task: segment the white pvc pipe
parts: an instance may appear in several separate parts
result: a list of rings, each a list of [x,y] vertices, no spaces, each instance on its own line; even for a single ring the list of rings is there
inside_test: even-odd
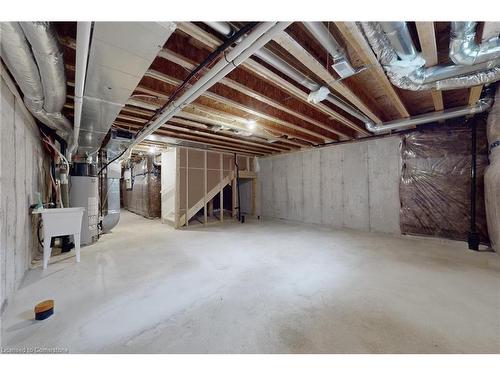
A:
[[[74,107],[74,119],[73,142],[67,153],[71,158],[75,151],[77,150],[81,120],[82,108],[85,84],[87,66],[92,22],[78,22],[77,25],[76,51],[75,84]]]
[[[224,59],[220,60],[208,73],[199,80],[187,91],[181,97],[170,104],[153,123],[143,129],[136,139],[129,145],[128,150],[130,150],[155,131],[176,114],[185,106],[195,100],[207,90],[214,85],[256,51],[270,41],[275,36],[283,31],[289,26],[291,22],[264,22],[257,26],[253,31],[240,41],[237,46],[226,55]]]

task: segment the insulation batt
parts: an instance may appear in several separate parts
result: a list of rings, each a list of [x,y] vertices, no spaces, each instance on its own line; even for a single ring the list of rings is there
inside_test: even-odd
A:
[[[488,143],[490,152],[489,157],[490,164],[487,168],[485,174],[485,198],[487,221],[491,245],[494,250],[498,252],[500,249],[500,90],[497,90],[496,95],[495,102],[489,114],[487,122],[487,131]]]

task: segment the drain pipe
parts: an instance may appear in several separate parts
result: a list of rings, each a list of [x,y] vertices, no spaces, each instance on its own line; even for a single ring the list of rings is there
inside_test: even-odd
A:
[[[82,109],[84,91],[88,58],[89,51],[92,22],[77,22],[76,52],[75,83],[74,108],[74,118],[73,141],[71,146],[68,150],[68,154],[70,158],[76,151],[78,147],[78,142],[80,129]]]
[[[369,122],[366,123],[366,128],[373,133],[378,134],[387,133],[391,131],[407,129],[414,126],[453,118],[481,113],[489,109],[494,101],[489,97],[481,99],[473,106],[466,106],[443,110],[398,120],[391,121],[376,125]]]
[[[163,125],[167,121],[178,113],[187,105],[195,100],[211,87],[218,82],[259,49],[269,42],[276,35],[282,32],[289,26],[291,22],[263,22],[257,26],[230,51],[202,77],[197,81],[177,99],[170,103],[157,117],[154,121],[142,129],[132,143],[128,146],[127,150],[130,150]]]
[[[341,78],[344,79],[355,74],[356,72],[346,56],[343,50],[335,39],[331,34],[326,26],[321,22],[305,22],[303,23],[306,28],[332,57],[333,61],[332,67]]]

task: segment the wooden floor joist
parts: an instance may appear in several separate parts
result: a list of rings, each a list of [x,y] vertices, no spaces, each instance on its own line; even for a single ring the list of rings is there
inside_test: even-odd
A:
[[[256,151],[250,150],[240,145],[235,145],[231,143],[212,140],[198,136],[179,134],[161,128],[154,132],[156,134],[166,136],[173,139],[189,141],[198,144],[209,146],[215,146],[219,148],[227,151],[236,152],[241,154],[254,155],[261,156],[271,154],[268,150],[266,151]],[[139,130],[140,128],[133,124],[126,123],[115,121],[114,124],[117,128],[128,130],[132,129]]]
[[[266,96],[261,93],[251,89],[232,79],[225,77],[219,83],[224,85],[272,107],[282,111],[325,130],[332,132],[345,139],[351,139],[345,133],[323,123],[319,121],[290,108],[285,106],[278,102]],[[195,69],[195,65],[183,57],[171,51],[164,49],[161,56],[169,61],[179,65],[186,69],[191,70]],[[347,119],[341,118],[342,119],[335,119],[341,123],[347,124],[352,128],[357,126],[353,122]],[[145,74],[155,75],[154,71],[149,71]]]
[[[336,22],[337,27],[344,38],[354,50],[361,59],[365,65],[370,66],[370,70],[379,82],[383,85],[385,94],[390,98],[393,105],[397,110],[401,117],[409,117],[410,115],[404,104],[392,85],[368,43],[362,34],[355,22]]]
[[[312,136],[318,138],[323,139],[324,142],[331,142],[336,139],[331,138],[312,130],[294,124],[288,121],[282,120],[282,119],[256,110],[248,106],[242,104],[236,101],[214,93],[206,90],[201,96],[208,98],[249,114],[286,127]],[[178,86],[183,82],[160,72],[156,72],[148,71],[146,74],[150,77],[172,85]],[[331,127],[328,131],[335,133],[335,132]],[[142,86],[137,88],[138,91],[142,90]]]
[[[271,122],[310,136],[323,141],[332,141],[334,140],[316,132],[310,130],[277,118],[275,117],[264,114],[226,98],[206,91],[203,96],[208,98],[233,107],[249,114],[262,118]],[[137,92],[141,92],[156,96],[161,99],[168,100],[168,96],[162,93],[143,86],[138,86],[136,89]],[[303,139],[308,142],[319,144],[320,142],[309,138],[298,135],[294,135],[295,138]],[[181,82],[179,81],[167,76],[164,78],[173,84]],[[194,102],[193,106],[198,105]],[[261,124],[261,125],[270,128],[265,125]]]
[[[266,79],[275,86],[295,96],[299,99],[331,117],[331,118],[343,123],[362,134],[369,134],[368,132],[326,105],[320,103],[313,105],[307,101],[308,94],[293,85],[273,72],[257,62],[251,59],[246,59],[240,66],[247,69],[261,77]],[[197,26],[191,23],[182,22],[178,24],[178,29],[194,38],[199,42],[203,43],[207,47],[211,49],[217,48],[221,43],[221,41]],[[158,56],[162,57],[162,53]],[[168,56],[168,52],[166,56],[166,59]]]
[[[353,92],[341,82],[331,75],[329,71],[314,57],[310,53],[288,34],[286,32],[282,32],[275,37],[274,40],[276,42],[293,56],[312,72],[323,80],[327,85],[345,98],[367,116],[375,122],[377,123],[382,122],[375,113]]]
[[[230,134],[226,131],[220,131],[216,133],[221,136],[225,136],[234,141],[245,144],[263,146],[261,147],[267,148],[278,151],[288,151],[294,148],[293,147],[282,145],[275,145],[275,141],[274,143],[267,142],[269,143],[263,144],[264,141],[253,137],[248,137],[247,139],[239,138],[235,138],[234,135]],[[194,121],[188,120],[181,118],[174,117],[168,122],[200,129],[202,131],[207,130],[207,127],[203,128],[204,125]],[[210,133],[211,134],[215,135],[216,134]]]
[[[437,45],[435,35],[435,30],[433,22],[416,22],[416,26],[419,39],[423,56],[426,62],[426,67],[434,66],[438,64]],[[440,111],[444,109],[443,99],[442,92],[434,89],[431,93],[435,110]]]
[[[187,106],[179,113],[175,116],[177,117],[209,124],[216,126],[221,125],[231,128],[235,128],[243,131],[247,131],[246,120],[243,118],[199,104],[194,104],[192,103]],[[260,134],[262,129],[256,130],[256,135],[267,137],[271,136],[275,138],[280,138],[284,135],[281,133],[277,133],[273,127],[268,129],[265,129],[267,134]],[[140,107],[144,105],[148,108],[158,108],[160,107],[137,99],[129,103],[135,106]],[[303,148],[304,144],[299,143],[291,139],[280,139],[280,141],[294,147]],[[153,94],[164,95],[148,89],[143,89]],[[125,106],[124,111],[134,111],[126,107]]]

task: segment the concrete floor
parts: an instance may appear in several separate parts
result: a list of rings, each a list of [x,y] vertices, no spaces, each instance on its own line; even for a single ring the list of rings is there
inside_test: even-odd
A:
[[[43,347],[67,349],[71,352],[166,353],[500,353],[500,258],[497,254],[468,252],[464,243],[429,239],[408,238],[351,231],[339,231],[288,223],[260,221],[175,231],[157,221],[151,221],[123,211],[120,225],[96,244],[82,249],[82,263],[76,264],[72,258],[50,264],[48,270],[34,269],[29,272],[15,298],[8,306],[3,318],[1,346],[6,347]],[[44,322],[31,321],[33,304],[47,298],[55,298],[56,314]]]

